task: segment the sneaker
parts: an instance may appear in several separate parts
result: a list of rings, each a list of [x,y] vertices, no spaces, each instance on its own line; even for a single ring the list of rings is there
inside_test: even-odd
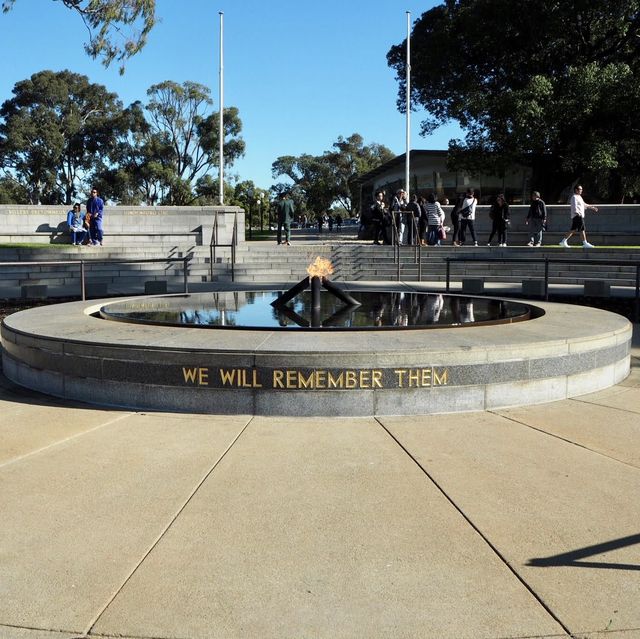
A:
[[[568,242],[567,242],[566,238],[562,238],[564,239],[559,243],[559,246],[566,248],[569,248]]]
[[[529,247],[533,247],[534,246],[533,241],[532,243],[531,241],[527,243],[528,248]]]
[[[476,242],[478,241],[474,242],[474,246],[477,247],[478,246],[478,242]]]
[[[585,241],[584,243],[583,241],[583,248],[587,249],[594,248],[596,247],[590,243]]]
[[[541,247],[541,243],[537,243],[533,246],[537,247]]]
[[[490,247],[491,247],[491,243],[487,243],[487,246]]]

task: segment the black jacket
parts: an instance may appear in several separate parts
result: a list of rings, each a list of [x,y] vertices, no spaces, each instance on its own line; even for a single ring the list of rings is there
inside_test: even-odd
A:
[[[545,220],[547,216],[546,206],[544,200],[538,199],[531,202],[527,216],[527,220],[534,218],[537,219]]]

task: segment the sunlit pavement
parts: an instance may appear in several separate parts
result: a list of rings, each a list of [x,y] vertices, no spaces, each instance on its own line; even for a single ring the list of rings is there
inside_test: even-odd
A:
[[[640,342],[637,330],[630,378],[606,391],[556,403],[491,412],[403,418],[307,419],[143,413],[67,404],[19,388],[0,377],[0,635],[1,639],[65,638],[86,636],[169,638],[297,637],[420,637],[455,638],[576,637],[630,639],[640,634]]]

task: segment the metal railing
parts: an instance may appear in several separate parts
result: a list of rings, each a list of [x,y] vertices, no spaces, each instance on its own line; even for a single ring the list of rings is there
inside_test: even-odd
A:
[[[0,267],[50,266],[78,266],[80,271],[80,293],[82,301],[86,300],[86,265],[93,265],[129,264],[150,263],[156,263],[179,262],[183,262],[183,292],[188,294],[188,264],[191,259],[191,255],[180,258],[175,257],[159,258],[124,259],[102,260],[77,260],[55,261],[26,261],[0,262]]]
[[[450,292],[451,272],[451,263],[459,263],[470,262],[490,264],[497,263],[521,263],[529,265],[534,264],[544,264],[544,300],[549,301],[549,266],[553,264],[607,266],[635,268],[634,321],[640,320],[640,260],[619,260],[552,258],[547,257],[541,258],[501,258],[497,257],[491,258],[467,257],[446,257],[446,292]],[[532,272],[531,276],[532,280],[534,276]]]
[[[394,262],[397,267],[397,281],[401,280],[401,253],[405,248],[414,251],[414,263],[418,265],[418,280],[422,282],[422,247],[419,235],[419,226],[418,219],[412,215],[413,233],[413,237],[416,238],[414,244],[406,245],[401,245],[398,229],[397,217],[398,212],[392,210],[392,226],[391,224],[392,234],[391,241],[394,248]]]
[[[236,248],[238,241],[238,215],[236,211],[234,214],[234,219],[231,242],[230,244],[223,244],[219,243],[218,238],[219,231],[218,224],[218,211],[215,211],[213,229],[210,244],[210,277],[213,282],[214,273],[213,270],[216,257],[216,248],[231,248],[231,280],[235,282],[235,272]]]

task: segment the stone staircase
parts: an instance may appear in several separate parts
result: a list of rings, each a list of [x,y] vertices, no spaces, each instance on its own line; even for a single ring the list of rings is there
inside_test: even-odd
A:
[[[635,286],[635,267],[631,262],[640,259],[640,252],[633,249],[598,249],[587,251],[577,248],[567,250],[554,247],[540,248],[518,247],[455,247],[449,246],[423,248],[418,258],[413,247],[401,247],[400,279],[404,281],[446,281],[446,258],[499,259],[517,259],[523,262],[489,263],[481,261],[452,262],[450,267],[452,280],[477,277],[489,282],[515,282],[544,276],[544,263],[527,261],[532,259],[579,260],[576,264],[551,262],[549,268],[550,282],[571,285],[582,284],[585,279],[601,279],[620,286]],[[332,279],[339,281],[373,281],[398,279],[398,266],[394,259],[394,249],[388,246],[375,246],[369,243],[350,243],[296,244],[286,247],[263,243],[253,243],[237,252],[234,278],[236,282],[248,283],[296,281],[306,276],[306,268],[317,255],[330,259],[335,269]],[[231,280],[228,256],[214,266],[214,278],[220,281]],[[629,266],[581,263],[587,260],[613,260],[630,262]]]
[[[105,286],[108,295],[144,294],[146,282],[166,282],[168,292],[182,292],[184,281],[182,261],[166,262],[167,258],[183,258],[189,255],[188,278],[190,291],[205,290],[232,283],[230,248],[218,248],[212,265],[209,246],[183,245],[141,245],[125,248],[79,248],[70,246],[53,249],[32,249],[20,248],[0,249],[0,262],[22,262],[17,266],[0,266],[0,297],[24,297],[23,286],[47,286],[47,296],[76,296],[80,289],[80,267],[73,261],[84,260],[87,284]],[[598,249],[585,251],[580,248],[567,250],[552,246],[535,249],[526,247],[455,247],[449,246],[423,248],[417,261],[414,247],[401,247],[399,279],[408,282],[444,282],[446,278],[446,258],[501,259],[518,258],[522,262],[488,263],[483,261],[451,262],[450,269],[452,282],[476,278],[488,283],[520,283],[524,280],[544,277],[544,264],[531,262],[531,258],[574,259],[579,263],[549,264],[550,284],[582,285],[585,280],[603,280],[614,286],[635,287],[636,269],[630,262],[640,259],[640,251],[632,249]],[[294,242],[291,246],[279,246],[272,242],[241,243],[237,248],[233,280],[242,286],[293,283],[305,277],[307,266],[318,256],[329,259],[334,267],[333,281],[394,281],[398,279],[398,266],[394,259],[394,247],[351,241],[325,241]],[[584,262],[590,259],[628,261],[630,266],[591,265]],[[35,261],[54,261],[62,264],[39,266],[27,263]],[[159,259],[159,263],[134,263],[145,259]]]

